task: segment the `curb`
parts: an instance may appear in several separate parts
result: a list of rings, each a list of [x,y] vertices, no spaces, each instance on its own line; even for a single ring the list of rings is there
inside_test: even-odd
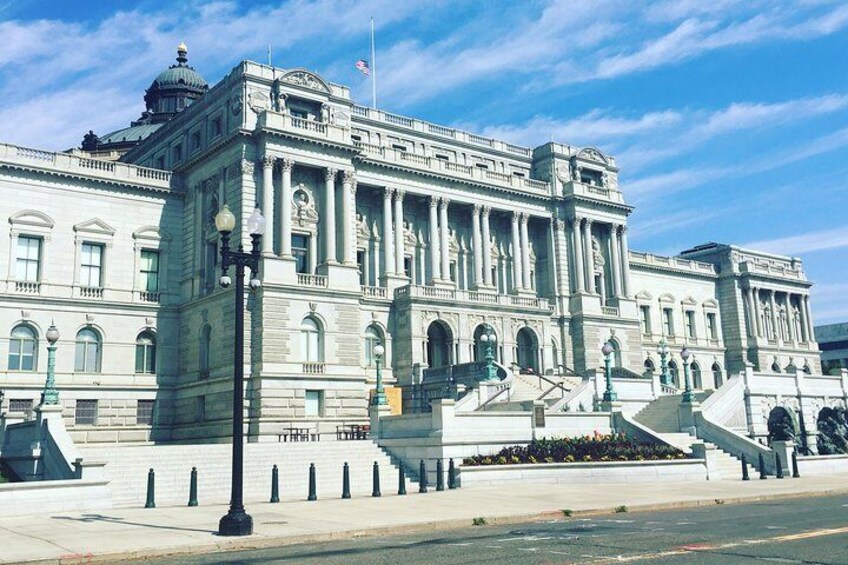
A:
[[[26,560],[7,563],[32,564],[52,564],[61,565],[115,562],[132,559],[156,559],[183,556],[201,555],[211,553],[253,550],[309,543],[317,543],[345,539],[374,537],[384,535],[402,535],[432,531],[460,529],[471,526],[470,519],[453,519],[438,521],[432,521],[364,529],[355,529],[308,535],[240,538],[183,547],[94,554],[69,555],[56,558]],[[848,494],[848,487],[821,491],[784,493],[764,495],[744,496],[722,499],[702,499],[628,506],[627,513],[685,509],[712,506],[719,504],[726,505],[806,498],[815,498]],[[570,518],[565,518],[561,510],[551,510],[525,514],[486,518],[487,525],[494,526],[549,521],[555,519],[565,520],[581,517],[615,514],[615,508],[595,508],[597,509],[574,510]],[[399,526],[403,528],[402,534],[398,530]]]

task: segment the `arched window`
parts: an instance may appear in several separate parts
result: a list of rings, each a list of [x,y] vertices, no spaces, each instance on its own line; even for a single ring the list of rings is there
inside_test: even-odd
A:
[[[613,349],[611,356],[611,367],[622,367],[622,360],[621,349],[619,343],[614,339],[610,339],[609,342]]]
[[[484,343],[481,339],[481,336],[486,332],[486,324],[479,324],[475,329],[473,336],[474,340],[473,351],[475,363],[485,361],[485,354],[486,348],[484,347]],[[496,335],[495,345],[492,352],[494,357],[494,361],[498,362],[499,358],[498,344],[499,346],[498,336]]]
[[[692,362],[690,368],[692,380],[692,388],[699,390],[703,388],[701,369],[697,362]]]
[[[668,364],[668,372],[671,378],[672,385],[678,388],[680,387],[680,382],[678,368],[676,361],[672,360]]]
[[[443,322],[435,321],[430,324],[427,333],[427,361],[430,368],[447,366],[451,364],[453,339],[449,329]]]
[[[11,332],[8,362],[8,370],[13,371],[34,371],[36,367],[37,337],[35,330],[30,326],[22,324],[15,327]]]
[[[208,378],[210,374],[211,360],[211,326],[207,324],[202,327],[200,334],[199,353],[199,372],[200,378]]]
[[[723,382],[723,376],[721,368],[718,363],[714,363],[711,368],[716,389],[722,386]]]
[[[654,363],[652,359],[649,358],[644,361],[644,376],[648,377],[652,377],[656,369]]]
[[[375,325],[370,325],[366,330],[364,336],[364,342],[365,364],[366,367],[370,367],[375,366],[375,362],[374,349],[377,345],[382,343],[382,335],[379,327]]]
[[[97,331],[91,328],[84,328],[78,332],[76,338],[75,361],[75,372],[88,373],[95,373],[100,372],[101,362],[101,337]]]
[[[516,336],[517,362],[522,372],[535,373],[539,373],[539,344],[538,339],[534,331],[527,327],[523,327],[518,332]]]
[[[156,339],[154,334],[148,330],[138,335],[136,342],[135,373],[142,373],[155,374],[156,370]]]
[[[303,362],[323,362],[322,337],[322,332],[318,321],[311,317],[306,317],[301,324],[301,354]]]

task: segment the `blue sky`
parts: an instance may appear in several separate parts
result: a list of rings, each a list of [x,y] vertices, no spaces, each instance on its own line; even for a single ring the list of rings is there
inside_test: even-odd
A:
[[[157,72],[172,63],[176,44],[187,42],[190,62],[213,84],[242,59],[264,60],[270,42],[277,67],[306,66],[335,82],[349,85],[360,103],[370,103],[369,83],[352,65],[359,58],[368,58],[369,15],[376,16],[379,107],[527,145],[541,144],[552,138],[575,145],[595,145],[617,156],[625,198],[637,208],[631,219],[631,248],[669,255],[704,241],[728,242],[803,257],[808,277],[817,283],[813,295],[815,323],[848,320],[848,35],[848,3],[822,0],[768,1],[693,0],[655,1],[498,1],[297,0],[290,2],[137,2],[0,0],[0,141],[58,150],[77,145],[88,128],[102,134],[127,124],[141,113],[143,92]]]

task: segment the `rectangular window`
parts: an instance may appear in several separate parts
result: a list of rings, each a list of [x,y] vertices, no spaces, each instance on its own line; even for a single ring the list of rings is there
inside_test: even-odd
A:
[[[81,249],[80,285],[87,287],[93,287],[100,288],[102,285],[102,276],[103,246],[99,244],[83,243]]]
[[[685,314],[686,334],[688,338],[696,338],[695,315],[695,311],[686,311]]]
[[[152,250],[142,250],[140,256],[140,261],[141,289],[146,292],[159,292],[159,252]]]
[[[165,167],[165,158],[164,156],[160,156],[156,158],[155,164],[155,168],[160,169],[164,169]]]
[[[177,144],[179,145],[174,146],[172,152],[172,159],[173,163],[179,163],[182,159],[182,144]]]
[[[324,405],[324,391],[316,390],[305,390],[305,416],[319,417],[323,417]]]
[[[408,151],[407,147],[399,144],[392,144],[392,148],[398,151],[402,152],[406,152]]]
[[[309,236],[297,234],[293,234],[291,241],[292,253],[296,262],[296,272],[304,274],[309,273]]]
[[[218,245],[216,241],[212,241],[206,243],[205,272],[205,288],[206,292],[211,292],[217,283],[216,277],[217,273],[218,255]]]
[[[651,334],[650,307],[642,305],[644,306],[640,306],[640,315],[641,321],[642,333],[647,335]]]
[[[194,132],[191,136],[191,152],[197,151],[200,147],[201,143],[201,137],[200,132]]]
[[[9,413],[22,413],[28,416],[31,415],[33,408],[33,399],[10,399],[9,404]]]
[[[357,135],[353,134],[351,136],[351,140],[354,142],[362,142],[362,138],[361,135]]]
[[[483,170],[489,170],[489,166],[487,164],[483,163],[475,163],[475,167],[476,167]]]
[[[303,119],[307,119],[308,117],[308,112],[304,110],[300,109],[292,108],[290,110],[290,114],[295,118]]]
[[[40,262],[41,239],[29,236],[19,236],[17,243],[16,272],[16,277],[17,281],[37,282],[40,274],[39,270]]]
[[[412,276],[413,258],[407,255],[404,259],[404,275],[409,278],[413,277]]]
[[[196,399],[196,412],[195,417],[197,422],[202,422],[206,420],[206,400],[205,396],[197,396]]]
[[[718,339],[716,318],[716,314],[711,312],[706,314],[707,328],[709,338],[714,340]]]
[[[88,425],[92,426],[97,424],[98,410],[98,400],[76,400],[75,419],[75,425]]]
[[[449,157],[446,155],[437,153],[434,155],[437,160],[448,162],[449,161]]]
[[[456,282],[457,280],[457,265],[455,261],[451,261],[449,265],[449,277],[451,281]]]
[[[212,137],[216,137],[222,134],[222,121],[220,117],[219,117],[212,120],[211,125],[211,129]]]
[[[665,336],[674,336],[673,314],[673,310],[669,308],[663,308],[663,328]]]
[[[153,417],[155,401],[146,399],[137,401],[137,425],[153,425]]]

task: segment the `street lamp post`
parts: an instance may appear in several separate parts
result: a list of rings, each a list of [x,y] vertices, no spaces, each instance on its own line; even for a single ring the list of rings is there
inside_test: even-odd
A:
[[[684,346],[680,354],[684,365],[684,391],[682,397],[682,402],[687,403],[692,403],[694,399],[693,392],[690,383],[690,361],[693,356],[693,354]]]
[[[376,406],[382,406],[387,404],[387,400],[383,384],[381,362],[386,349],[379,342],[373,349],[376,366],[376,388],[372,403]]]
[[[497,370],[494,364],[494,349],[496,344],[497,338],[493,328],[487,323],[479,340],[483,343],[484,351],[484,358],[486,365],[485,376],[484,381],[494,381],[498,380],[497,374]]]
[[[41,395],[41,405],[57,405],[59,401],[59,393],[55,386],[55,353],[57,348],[56,344],[60,336],[59,331],[51,321],[51,325],[46,332],[46,338],[48,342],[47,351],[48,351],[47,372],[47,376],[44,389]]]
[[[611,355],[615,349],[608,340],[602,347],[602,352],[604,356],[605,370],[606,389],[603,395],[603,402],[613,402],[617,400],[617,394],[613,389],[611,369]]]
[[[660,357],[661,365],[661,373],[660,378],[661,384],[669,386],[668,363],[667,359],[670,352],[665,338],[663,336],[657,347],[657,352]]]
[[[253,534],[253,518],[245,512],[243,501],[243,465],[244,345],[244,285],[245,267],[251,270],[250,289],[257,290],[261,284],[258,278],[261,239],[265,228],[265,219],[259,210],[255,209],[248,220],[247,225],[252,242],[251,252],[245,252],[240,242],[237,251],[231,250],[229,246],[230,235],[235,227],[236,219],[225,204],[215,218],[216,227],[221,235],[221,264],[222,274],[218,283],[226,289],[233,283],[227,272],[230,266],[235,266],[235,340],[233,396],[233,430],[231,496],[229,512],[219,521],[219,536],[241,536]]]

